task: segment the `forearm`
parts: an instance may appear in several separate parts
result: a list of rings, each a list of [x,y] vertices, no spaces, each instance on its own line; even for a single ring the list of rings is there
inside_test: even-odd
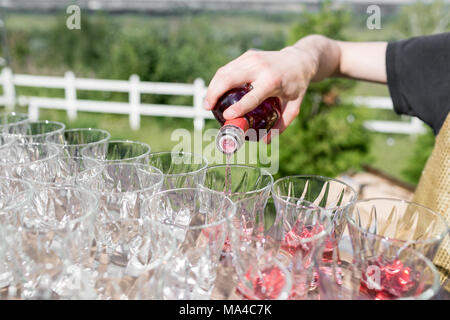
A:
[[[385,60],[387,42],[346,42],[333,40],[320,35],[311,35],[300,40],[293,46],[299,53],[308,55],[309,59],[314,71],[310,81],[319,81],[331,77],[346,77],[355,79],[381,83],[386,83],[387,79],[386,73]]]

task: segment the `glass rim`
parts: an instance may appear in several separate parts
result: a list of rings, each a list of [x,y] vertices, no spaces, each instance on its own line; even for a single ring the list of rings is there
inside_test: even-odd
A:
[[[41,146],[46,147],[50,149],[53,149],[57,153],[53,153],[44,158],[43,158],[22,163],[14,162],[1,162],[0,160],[0,166],[4,166],[21,167],[28,165],[32,163],[39,163],[57,158],[60,156],[60,149],[53,145],[45,143],[34,142],[32,143],[25,143],[19,142],[21,143],[14,143],[11,145],[26,146]],[[4,147],[3,145],[0,149]],[[7,146],[9,145],[4,145]]]
[[[60,128],[44,133],[34,134],[19,134],[15,133],[9,134],[4,134],[4,135],[17,137],[19,138],[23,137],[27,138],[32,137],[44,137],[50,134],[54,134],[65,130],[66,127],[64,123],[56,121],[47,120],[43,120],[33,121],[28,120],[27,122],[21,123],[15,123],[11,125],[20,125],[25,123],[32,124],[51,124],[60,126]]]
[[[30,182],[23,179],[14,178],[5,176],[0,176],[0,177],[2,181],[7,180],[19,182],[27,186],[27,189],[19,192],[8,197],[9,199],[16,198],[17,193],[18,194],[22,194],[26,195],[24,200],[20,202],[12,201],[14,203],[10,205],[0,208],[0,211],[8,211],[10,210],[19,208],[32,200],[35,192],[35,188],[33,186]]]
[[[81,185],[84,189],[96,192],[102,195],[120,195],[134,193],[142,193],[162,185],[164,179],[163,176],[162,171],[155,167],[151,166],[147,164],[128,162],[114,162],[110,163],[106,163],[91,167],[80,172],[75,176],[75,181],[76,185],[80,186],[79,181],[80,183],[80,178],[84,174],[95,169],[100,169],[95,175],[89,178],[96,178],[106,167],[111,166],[126,166],[141,167],[139,170],[152,175],[158,176],[161,178],[151,186],[131,191],[115,192],[102,191],[97,189],[92,189],[88,188],[83,185]],[[142,167],[149,168],[157,172],[151,172],[145,171]]]
[[[274,256],[271,259],[276,266],[283,272],[284,276],[285,283],[282,288],[279,295],[274,299],[270,299],[273,300],[287,300],[290,296],[293,284],[292,274],[281,261]],[[243,287],[245,291],[240,294],[251,294],[251,299],[254,300],[264,300],[266,299],[261,299],[255,295],[255,294],[251,289],[244,285],[240,287]],[[240,280],[236,288],[240,288],[239,283],[244,283]],[[238,278],[239,278],[243,277],[238,274]]]
[[[273,176],[269,173],[269,171],[263,168],[252,166],[236,164],[232,164],[228,165],[224,164],[220,164],[218,165],[208,166],[205,170],[206,173],[209,169],[224,168],[228,167],[228,166],[232,167],[247,168],[245,169],[259,170],[261,176],[267,176],[270,178],[270,182],[267,186],[257,189],[249,191],[243,192],[232,192],[231,195],[244,195],[258,193],[265,191],[266,189],[270,190],[273,185],[274,181],[274,180]],[[199,183],[199,185],[209,190],[211,190],[219,192],[220,191],[212,189],[205,186],[205,182],[202,183]]]
[[[73,128],[71,129],[65,129],[63,133],[65,139],[65,133],[68,132],[73,132],[77,131],[82,132],[86,131],[91,132],[100,132],[106,134],[106,137],[103,138],[97,141],[81,144],[67,144],[65,140],[64,142],[65,143],[59,143],[51,141],[50,141],[49,137],[46,137],[46,142],[50,144],[54,144],[63,146],[69,146],[73,147],[82,146],[87,146],[93,144],[98,144],[103,143],[109,141],[111,134],[107,131],[102,129],[92,128]]]
[[[206,192],[210,192],[217,195],[222,196],[224,200],[229,202],[231,209],[231,214],[224,217],[215,222],[198,226],[186,226],[174,223],[168,224],[152,218],[150,216],[149,219],[150,219],[158,224],[169,226],[173,226],[188,230],[199,230],[208,228],[218,226],[225,223],[235,216],[236,212],[236,206],[234,202],[227,196],[221,192],[204,188],[199,187],[195,188],[180,188],[164,190],[155,193],[147,198],[143,201],[142,206],[147,206],[150,201],[155,199],[158,195],[160,197],[167,193],[180,192],[188,191],[192,191],[199,192],[197,191]]]
[[[91,145],[87,145],[83,148],[80,151],[81,156],[85,158],[90,159],[96,160],[107,163],[115,163],[124,162],[132,160],[139,160],[150,154],[151,150],[151,148],[149,144],[143,142],[130,140],[109,140],[108,143],[108,148],[109,150],[109,144],[114,143],[130,144],[139,145],[147,149],[144,153],[138,156],[129,158],[119,159],[115,160],[101,159],[90,156],[85,154],[85,151],[89,148],[93,146]],[[107,151],[108,154],[108,150]]]
[[[324,181],[333,181],[343,185],[349,188],[353,193],[352,197],[348,203],[343,205],[323,208],[323,209],[331,211],[336,210],[343,209],[356,201],[357,201],[358,193],[355,189],[348,184],[339,179],[318,175],[291,175],[293,176],[288,176],[277,179],[272,185],[271,192],[273,197],[280,198],[281,201],[286,201],[280,197],[288,197],[286,196],[282,196],[278,194],[275,190],[276,184],[282,181],[294,178],[297,179],[313,178]],[[293,197],[291,198],[300,199],[297,197]]]
[[[447,223],[442,215],[425,206],[418,203],[406,200],[393,198],[383,197],[373,197],[375,198],[370,198],[356,201],[350,204],[347,209],[345,214],[347,222],[361,233],[370,235],[383,240],[397,243],[404,243],[407,247],[413,244],[429,244],[438,241],[442,241],[449,231],[449,228]],[[437,216],[443,223],[445,230],[439,235],[429,239],[417,240],[408,241],[390,237],[383,236],[375,233],[370,232],[367,230],[358,226],[355,221],[350,215],[351,209],[359,204],[371,202],[372,201],[385,201],[401,203],[408,205],[412,205],[421,208],[435,216]]]
[[[39,186],[39,187],[48,186],[60,187],[65,186],[76,186],[76,179],[77,175],[82,172],[77,172],[72,178],[74,179],[73,182],[69,182],[65,181],[64,183],[51,182],[39,180],[34,180],[34,177],[22,177],[22,179],[26,181]],[[66,160],[68,159],[77,161],[78,160],[86,160],[86,159],[80,156],[71,156],[63,154],[63,155],[58,156],[56,160],[59,166],[60,161],[62,160]],[[102,165],[100,162],[96,161],[97,163],[95,167],[98,167]],[[90,159],[89,159],[89,161],[95,161]]]
[[[296,240],[296,242],[303,244],[307,243],[324,238],[325,237],[332,234],[334,224],[333,223],[333,219],[327,214],[326,210],[320,207],[309,201],[302,199],[294,198],[303,201],[301,202],[307,205],[299,205],[292,203],[289,204],[295,207],[309,209],[313,210],[319,215],[323,214],[326,220],[326,224],[320,224],[324,226],[324,229],[310,237],[304,238],[300,238],[300,240]],[[260,236],[251,234],[253,235],[245,235],[252,239],[256,239]],[[240,233],[242,233],[242,230],[236,230]],[[264,237],[269,236],[264,233]],[[238,203],[243,200],[241,200],[234,203]],[[274,241],[278,241],[274,239],[269,235]],[[285,233],[284,228],[283,229],[283,233]],[[297,218],[295,221],[299,220]],[[276,204],[275,207],[276,210]]]
[[[203,166],[199,169],[182,173],[171,174],[167,174],[163,172],[164,176],[168,177],[172,177],[190,175],[194,175],[199,173],[202,171],[206,170],[208,167],[208,163],[207,159],[203,156],[197,153],[185,152],[184,151],[176,152],[166,151],[168,152],[162,151],[164,152],[151,152],[149,155],[149,163],[152,156],[166,155],[171,154],[171,155],[176,154],[181,154],[194,156],[199,158],[202,159],[202,164]]]
[[[28,114],[24,113],[14,112],[16,111],[13,111],[9,112],[1,112],[0,114],[0,118],[4,117],[2,116],[15,115],[27,117],[24,119],[16,122],[8,123],[1,123],[0,121],[0,128],[7,127],[5,126],[12,125],[21,124],[32,121],[29,118]]]
[[[53,189],[61,190],[65,189],[66,190],[70,189],[73,191],[82,193],[86,196],[92,198],[90,199],[94,201],[94,205],[87,206],[87,212],[78,217],[74,219],[68,220],[72,223],[76,223],[95,215],[95,213],[98,209],[99,203],[99,199],[89,190],[79,186],[67,185],[59,185],[55,186],[51,185],[49,186],[40,186],[36,188],[36,191],[47,191]],[[48,226],[57,230],[61,228],[59,226],[51,225],[43,221],[43,226]],[[83,199],[79,199],[80,203],[84,203]],[[36,228],[33,224],[32,229]]]

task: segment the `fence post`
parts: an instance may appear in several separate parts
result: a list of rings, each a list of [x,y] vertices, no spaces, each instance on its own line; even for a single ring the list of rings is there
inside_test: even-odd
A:
[[[426,132],[426,130],[424,126],[422,121],[418,118],[414,117],[412,117],[411,122],[412,131],[413,131],[418,134],[422,134]]]
[[[76,102],[77,96],[76,98],[75,76],[73,72],[69,71],[68,70],[65,74],[65,91],[66,105],[68,117],[70,121],[75,120],[77,116]]]
[[[130,112],[129,116],[130,126],[132,130],[139,130],[140,126],[140,92],[139,87],[140,79],[138,75],[132,74],[129,79],[130,83],[129,101],[130,105]]]
[[[203,79],[199,78],[197,78],[194,82],[194,129],[199,131],[203,130],[205,122],[203,115],[203,104],[205,89],[205,84]]]
[[[28,111],[29,119],[32,121],[37,121],[39,117],[39,107],[35,100],[32,98],[30,98],[29,103]]]
[[[11,69],[7,67],[6,67],[2,69],[3,86],[4,90],[5,104],[7,110],[13,110],[15,105],[15,89],[13,79],[13,75]]]

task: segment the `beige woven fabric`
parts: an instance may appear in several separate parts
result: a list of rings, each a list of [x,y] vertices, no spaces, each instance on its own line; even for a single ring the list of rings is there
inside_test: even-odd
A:
[[[450,225],[450,113],[446,119],[435,141],[435,146],[427,162],[416,190],[413,201],[422,204],[439,213],[445,217],[448,224]],[[450,271],[450,239],[448,234],[440,247],[433,262],[438,266],[441,276],[441,285],[447,279]]]

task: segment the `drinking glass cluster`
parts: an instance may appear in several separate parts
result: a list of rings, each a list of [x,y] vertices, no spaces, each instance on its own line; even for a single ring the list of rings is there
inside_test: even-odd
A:
[[[210,166],[203,156],[182,151],[153,153],[147,144],[135,141],[110,140],[111,134],[104,130],[91,128],[66,129],[63,123],[51,121],[30,121],[25,114],[0,113],[0,299],[307,299],[431,299],[439,289],[438,273],[431,261],[448,230],[445,220],[438,214],[420,205],[395,199],[377,199],[359,200],[356,191],[342,180],[310,175],[285,177],[275,181],[270,172],[258,167],[230,164]]]

